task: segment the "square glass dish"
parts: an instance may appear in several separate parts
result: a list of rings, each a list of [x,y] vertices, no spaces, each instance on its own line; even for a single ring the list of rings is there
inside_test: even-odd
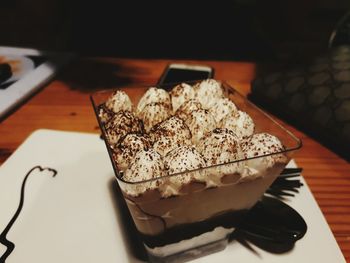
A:
[[[105,109],[106,101],[110,99],[115,90],[101,91],[92,94],[91,99],[114,170],[119,185],[137,229],[142,239],[151,261],[156,262],[176,262],[188,260],[215,252],[224,249],[228,242],[228,238],[245,215],[261,197],[285,167],[291,158],[292,153],[301,147],[301,141],[241,95],[232,87],[224,82],[220,82],[224,97],[236,104],[235,112],[239,111],[246,112],[254,122],[254,135],[237,137],[237,145],[225,141],[221,142],[222,150],[214,147],[215,157],[210,159],[205,153],[212,147],[210,143],[219,137],[221,132],[232,134],[221,127],[205,134],[190,146],[192,152],[197,150],[204,159],[206,164],[197,166],[193,169],[188,169],[178,172],[178,163],[173,165],[166,161],[174,150],[159,155],[162,164],[157,166],[157,175],[149,177],[142,176],[154,168],[154,155],[138,155],[141,150],[127,163],[123,172],[116,156],[117,152],[125,146],[120,146],[127,132],[118,137],[120,130],[120,120],[116,126],[110,125],[115,114]],[[132,111],[138,116],[142,116],[137,106],[149,87],[133,85],[118,89],[127,94],[133,105]],[[157,140],[154,135],[157,125],[146,133],[143,126],[137,133],[145,133],[145,138],[151,138],[146,152],[156,148]],[[234,159],[229,158],[224,162],[213,162],[218,155],[229,153],[235,146],[240,150]],[[193,159],[187,155],[181,158],[184,163],[189,162],[193,164]],[[191,129],[191,143],[196,135],[202,132]],[[195,88],[197,97],[199,83],[188,83]],[[142,164],[135,165],[136,156],[139,161],[144,159]],[[110,131],[111,127],[119,127],[112,135]],[[130,178],[129,173],[138,174],[138,178]],[[206,100],[210,102],[213,98],[207,94]],[[276,147],[276,140],[281,143],[282,147]],[[262,144],[257,145],[253,144],[253,136],[255,141]],[[192,124],[186,120],[184,123]],[[181,134],[180,130],[174,132]],[[113,140],[117,136],[119,140]],[[204,122],[199,120],[200,125]]]

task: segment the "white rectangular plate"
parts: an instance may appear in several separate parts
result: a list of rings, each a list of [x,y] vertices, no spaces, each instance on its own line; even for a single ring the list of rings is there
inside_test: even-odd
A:
[[[38,130],[32,134],[0,168],[0,235],[6,227],[15,213],[20,199],[20,191],[25,175],[32,167],[39,165],[57,170],[55,178],[50,171],[33,170],[26,182],[23,209],[7,234],[7,239],[15,244],[15,248],[5,262],[61,262],[143,262],[134,256],[131,251],[135,249],[135,243],[131,242],[129,225],[125,223],[125,219],[132,220],[121,213],[112,189],[115,182],[113,171],[104,143],[97,134],[89,134],[48,130]],[[231,242],[225,250],[198,259],[192,262],[325,262],[346,262],[317,204],[304,180],[301,178],[304,185],[296,196],[287,203],[302,215],[308,226],[308,231],[303,239],[299,240],[291,251],[281,254],[271,254],[252,245],[257,253],[253,253],[237,242]],[[7,248],[0,243],[0,258]],[[295,166],[294,162],[289,166]]]

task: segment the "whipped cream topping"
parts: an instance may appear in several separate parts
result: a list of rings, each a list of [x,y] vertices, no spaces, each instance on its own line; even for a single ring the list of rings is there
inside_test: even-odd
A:
[[[149,182],[126,185],[126,191],[131,195],[136,196],[150,189],[158,189],[164,197],[180,194],[181,187],[191,181],[205,182],[206,187],[218,186],[226,182],[224,176],[228,174],[240,174],[241,180],[252,179],[263,175],[265,171],[279,162],[283,163],[287,161],[285,154],[280,154],[254,159],[248,159],[254,157],[283,151],[284,147],[277,137],[266,133],[254,134],[255,128],[254,120],[245,112],[240,111],[230,99],[224,97],[223,88],[220,82],[208,78],[193,87],[184,83],[174,87],[169,95],[165,90],[153,87],[149,88],[138,103],[135,117],[132,112],[121,110],[117,114],[113,112],[118,101],[129,107],[123,92],[119,91],[113,93],[105,104],[99,105],[99,116],[104,124],[107,139],[113,151],[113,157],[118,169],[124,172],[123,180],[131,182],[142,181],[166,175],[196,169],[200,169],[180,176],[169,176]],[[240,161],[245,158],[250,160]],[[198,168],[210,167],[205,169]]]
[[[118,91],[114,91],[107,100],[105,104],[107,108],[115,113],[119,112],[120,111],[132,111],[133,105],[129,97],[125,92],[121,90],[116,90]]]
[[[143,181],[152,179],[164,176],[165,174],[164,164],[161,156],[157,152],[152,149],[147,150],[141,150],[137,152],[134,158],[131,162],[128,168],[123,175],[122,179],[128,182],[135,182],[134,184],[130,183],[121,185],[127,193],[132,196],[137,196],[149,190],[158,188],[160,184],[160,180],[154,180],[143,182]]]
[[[181,83],[173,88],[170,92],[171,102],[172,102],[173,112],[177,112],[175,111],[185,102],[191,99],[195,98],[196,93],[195,92],[192,86],[185,83]]]
[[[184,139],[180,137],[176,136],[171,137],[171,136],[167,137],[162,137],[157,140],[153,145],[153,149],[157,151],[161,156],[165,156],[166,154],[174,149],[179,147],[182,145],[191,145],[191,140],[189,139]]]
[[[206,166],[205,160],[202,155],[198,152],[194,146],[180,146],[167,154],[164,159],[164,163],[169,172],[169,174],[173,174],[181,172],[188,171],[204,167]],[[181,177],[174,180],[186,180]]]
[[[219,98],[218,97],[212,105],[212,106],[209,110],[213,116],[214,116],[217,123],[221,121],[224,117],[228,116],[232,118],[233,115],[237,112],[237,108],[236,106],[230,99],[226,98]]]
[[[164,158],[165,167],[168,171],[170,175],[173,174],[192,170],[202,168],[206,166],[205,160],[201,154],[192,146],[181,146],[169,152]],[[202,181],[204,176],[202,175],[203,171],[194,171],[196,172],[189,173],[173,176],[168,176],[168,183],[164,183],[161,187],[164,196],[168,196],[170,195],[177,194],[182,185],[186,184],[195,179]]]
[[[238,110],[233,116],[229,115],[228,115],[219,122],[218,127],[223,128],[231,130],[241,139],[247,138],[253,134],[255,129],[255,125],[253,120],[246,112],[240,111]]]
[[[185,139],[191,139],[191,132],[187,125],[185,124],[184,120],[181,119],[176,116],[171,116],[171,117],[165,120],[152,128],[150,135],[151,137],[154,142],[158,140],[162,137],[179,137]]]
[[[175,115],[184,120],[186,120],[191,114],[194,111],[202,109],[202,106],[200,102],[196,99],[192,99],[187,101],[180,106],[175,113]]]
[[[171,103],[170,96],[166,90],[154,87],[150,87],[145,93],[140,100],[137,106],[136,112],[137,114],[141,113],[144,109],[146,105],[153,103],[163,103],[169,107],[170,109],[171,107]]]
[[[224,97],[224,94],[221,82],[217,81],[213,79],[207,79],[195,85],[194,88],[196,91],[196,96],[199,101],[205,109],[210,109],[215,102],[215,99]]]
[[[210,133],[201,140],[198,146],[199,150],[206,159],[208,166],[226,163],[242,159],[242,153],[239,142],[239,138],[231,131],[226,129],[219,129],[217,128]],[[216,172],[218,177],[221,177],[226,174],[231,174],[239,172],[239,167],[238,163],[234,163],[230,165],[220,166],[217,167]]]
[[[283,145],[279,139],[275,136],[267,133],[257,133],[246,139],[241,142],[241,147],[245,159],[270,154],[281,152],[285,149]],[[274,154],[276,155],[271,155],[248,160],[245,161],[245,170],[243,175],[247,176],[252,176],[257,175],[262,172],[269,168],[273,167],[277,163],[282,163],[286,162],[286,156],[283,154]]]
[[[153,148],[164,157],[168,152],[182,145],[191,145],[191,132],[187,125],[185,124],[183,120],[175,116],[173,116],[159,124],[153,127],[150,133],[151,138],[154,143]]]
[[[216,122],[209,110],[199,109],[200,110],[193,111],[191,115],[188,116],[185,122],[190,129],[192,134],[192,141],[195,145],[196,144],[200,141],[201,138],[211,131],[216,128]]]
[[[126,170],[129,165],[134,158],[137,152],[141,150],[147,150],[152,147],[151,146],[150,140],[148,136],[146,135],[137,134],[133,133],[130,133],[121,139],[119,144],[115,147],[113,155],[115,161],[119,170],[122,171]]]
[[[134,116],[132,112],[126,111],[120,111],[114,115],[105,125],[107,138],[112,147],[124,136],[129,133],[143,133],[143,125],[141,120]]]
[[[143,111],[139,112],[138,117],[143,121],[146,132],[149,132],[153,126],[163,121],[169,117],[171,113],[171,109],[168,104],[164,103],[154,102],[148,104],[144,106]]]

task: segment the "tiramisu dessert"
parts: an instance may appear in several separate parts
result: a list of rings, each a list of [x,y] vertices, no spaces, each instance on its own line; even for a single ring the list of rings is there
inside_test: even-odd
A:
[[[194,249],[198,251],[206,250],[205,255],[214,250],[223,249],[227,241],[227,237],[235,228],[244,215],[259,199],[289,161],[283,140],[275,135],[269,130],[263,130],[251,116],[257,117],[256,112],[251,115],[236,102],[231,98],[226,86],[213,79],[207,79],[192,85],[184,83],[174,86],[170,93],[160,88],[152,87],[147,90],[138,102],[133,103],[124,91],[116,91],[103,103],[97,106],[97,112],[100,124],[112,157],[114,167],[118,170],[117,178],[135,224],[152,259],[167,260]]]

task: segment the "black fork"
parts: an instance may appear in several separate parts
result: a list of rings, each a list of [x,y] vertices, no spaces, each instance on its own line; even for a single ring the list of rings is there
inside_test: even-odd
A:
[[[288,196],[292,197],[299,192],[299,188],[303,185],[298,178],[300,176],[303,169],[301,168],[285,168],[277,178],[267,190],[266,193],[275,197],[281,199]]]

